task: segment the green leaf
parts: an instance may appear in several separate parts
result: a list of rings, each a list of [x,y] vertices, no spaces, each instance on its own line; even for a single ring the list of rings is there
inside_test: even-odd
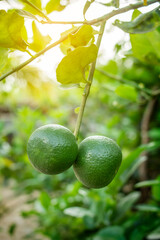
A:
[[[117,8],[119,8],[119,0],[111,0],[110,2],[106,3],[99,2],[99,4],[101,4],[105,6],[113,6]]]
[[[155,205],[139,204],[141,205],[137,205],[136,208],[137,210],[147,212],[155,212],[160,213],[160,207],[154,206]]]
[[[142,145],[137,148],[130,153],[127,157],[123,158],[122,162],[117,174],[112,182],[109,186],[110,191],[118,191],[125,183],[128,179],[134,172],[137,168],[145,159],[138,156],[144,151],[151,151],[151,150],[159,148],[159,144],[154,143],[150,143],[148,144]]]
[[[85,216],[93,216],[92,212],[90,210],[80,207],[71,207],[64,210],[64,212],[65,214],[71,216],[79,218],[81,218]]]
[[[159,25],[160,27],[160,11],[159,7],[147,13],[141,14],[132,21],[130,22],[122,22],[118,20],[115,21],[114,25],[118,27],[124,31],[131,34],[144,33],[146,33],[152,31],[158,27]]]
[[[158,184],[154,184],[152,187],[152,194],[153,198],[157,201],[160,201],[160,176],[159,175],[155,181],[159,182]]]
[[[155,139],[159,140],[160,138],[160,128],[154,128],[150,130],[149,133],[149,137],[152,139],[157,140]]]
[[[70,52],[67,56],[65,56],[59,64],[56,70],[57,80],[59,82],[63,84],[71,84],[75,83],[86,82],[85,75],[85,68],[91,63],[96,60],[97,54],[97,49],[96,45],[92,44],[91,46],[87,47],[82,46],[78,47],[74,50]]]
[[[21,34],[22,29],[24,26],[24,18],[17,14],[15,10],[10,10],[7,12],[3,10],[0,10],[0,47],[8,48],[12,48],[24,51],[26,50],[27,45],[23,39],[22,38],[22,32]]]
[[[14,222],[13,224],[10,225],[8,231],[11,236],[14,234],[17,226]]]
[[[135,160],[128,168],[128,169],[123,172],[123,173],[120,177],[120,179],[123,184],[127,182],[127,181],[134,173],[139,167],[143,162],[147,160],[144,156],[141,156]]]
[[[123,98],[127,99],[131,101],[136,101],[137,99],[137,93],[134,87],[127,85],[123,85],[125,84],[121,85],[120,85],[116,88],[115,93],[119,96]]]
[[[150,240],[159,240],[160,238],[160,227],[157,228],[148,235],[147,234],[147,239]]]
[[[76,48],[76,47],[81,46],[86,46],[91,39],[94,39],[93,30],[93,28],[89,25],[84,25],[74,34],[69,34],[69,39],[72,46]]]
[[[114,7],[119,8],[119,1],[121,0],[113,0],[113,6],[116,6]]]
[[[60,0],[50,0],[47,4],[45,8],[47,13],[48,14],[49,14],[54,11],[61,11],[67,6],[65,5],[61,5]]]
[[[148,181],[143,181],[136,184],[135,186],[136,188],[147,187],[156,185],[160,185],[160,180],[146,180]]]
[[[32,24],[33,36],[33,41],[29,46],[29,48],[36,52],[38,52],[45,48],[47,44],[51,41],[51,37],[49,35],[45,36],[42,35],[37,26],[35,22],[33,20]]]
[[[93,238],[93,240],[125,240],[124,233],[124,231],[122,227],[118,226],[108,226],[110,227],[103,228],[99,231],[98,232]]]
[[[132,20],[131,18],[132,21],[136,19],[138,16],[142,14],[138,9],[135,9],[132,14]]]
[[[160,33],[156,30],[153,31],[148,33],[142,34],[138,34],[130,35],[130,38],[132,47],[133,55],[141,61],[146,62],[153,65],[157,64],[158,66],[160,63],[160,40],[159,42],[160,37]]]
[[[44,209],[48,209],[50,205],[51,201],[50,197],[49,196],[46,192],[41,192],[39,199],[41,204],[44,208]]]
[[[116,75],[118,74],[118,68],[117,63],[113,60],[109,60],[107,64],[107,65],[104,66],[103,70]]]
[[[157,30],[155,30],[150,32],[142,34],[130,34],[130,39],[132,47],[133,56],[137,58],[141,61],[146,62],[153,65],[158,64],[159,66],[160,62],[160,40],[159,42],[160,36],[160,32]],[[133,12],[132,19],[134,19],[140,13],[137,9]]]
[[[126,212],[130,210],[135,203],[140,197],[140,193],[138,192],[133,192],[124,197],[120,199],[120,201],[118,203],[116,208],[118,209],[116,210],[114,220],[115,222],[119,220],[125,216]]]

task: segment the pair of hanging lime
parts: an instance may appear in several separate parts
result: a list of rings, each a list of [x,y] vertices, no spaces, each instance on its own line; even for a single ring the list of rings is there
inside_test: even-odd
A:
[[[73,165],[74,172],[78,180],[88,188],[100,188],[104,187],[110,183],[113,179],[117,172],[121,163],[122,158],[122,154],[120,149],[118,145],[111,139],[104,136],[92,136],[87,138],[82,141],[78,147],[75,137],[71,131],[67,128],[63,126],[55,124],[50,124],[41,127],[34,131],[30,137],[28,142],[27,149],[28,156],[33,166],[39,171],[45,174],[58,174],[63,172],[69,168]]]

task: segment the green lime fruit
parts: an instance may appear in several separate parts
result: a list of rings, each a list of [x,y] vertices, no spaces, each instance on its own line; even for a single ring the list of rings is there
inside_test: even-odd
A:
[[[34,131],[30,137],[28,142],[27,149],[28,156],[30,161],[36,169],[43,173],[52,175],[53,174],[58,174],[68,169],[74,162],[78,153],[78,148],[75,137],[74,136],[70,130],[60,125],[54,124],[50,124],[41,127]]]
[[[79,181],[87,187],[90,188],[101,188],[106,186],[112,181],[116,174],[118,170],[122,160],[122,155],[121,150],[117,144],[111,139],[104,136],[92,136],[85,139],[81,142],[79,146],[79,150],[76,161],[73,165],[73,168],[76,176]]]

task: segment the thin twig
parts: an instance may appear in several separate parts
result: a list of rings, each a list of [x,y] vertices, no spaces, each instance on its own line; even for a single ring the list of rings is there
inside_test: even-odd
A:
[[[46,14],[42,11],[36,6],[32,3],[27,0],[23,0],[24,4],[25,3],[34,9],[42,16],[46,19],[49,24],[51,21]]]
[[[43,20],[39,21],[43,24],[64,24],[62,25],[69,24],[88,24],[88,21],[84,20],[86,21],[51,21],[51,20],[48,22],[47,22]]]
[[[143,114],[141,122],[141,144],[145,144],[149,143],[149,137],[148,133],[150,125],[151,118],[155,107],[156,101],[157,100],[156,97],[153,97],[148,103]],[[141,181],[143,181],[147,179],[147,174],[148,176],[147,169],[147,163],[146,161],[142,163],[139,168],[139,177]],[[148,160],[148,152],[146,151],[142,153],[142,156],[145,156]]]
[[[104,21],[106,21],[112,17],[119,14],[130,11],[131,10],[137,9],[143,7],[145,7],[142,1],[141,3],[133,4],[131,4],[125,7],[117,9],[118,10],[113,10],[113,11],[103,16],[93,20],[87,22],[87,24],[94,24]],[[148,0],[147,2],[147,6],[157,2],[160,2],[160,0]]]
[[[67,34],[63,36],[59,39],[59,40],[51,44],[47,47],[42,50],[26,61],[14,68],[0,77],[0,81],[1,81],[7,77],[15,72],[19,71],[21,69],[27,65],[31,62],[33,61],[40,56],[49,50],[56,46],[62,42],[67,39],[68,35]],[[75,33],[78,29],[78,27],[69,33],[71,33],[71,34]]]
[[[131,4],[125,7],[114,10],[113,11],[102,16],[98,18],[92,20],[86,21],[88,20],[82,21],[50,21],[48,22],[42,21],[42,23],[53,24],[84,24],[93,25],[99,23],[103,21],[106,21],[116,15],[127,12],[131,10],[137,9],[142,7],[146,7],[142,1],[141,3]],[[148,0],[147,2],[147,6],[148,6],[157,2],[160,2],[160,0]]]
[[[105,71],[101,69],[96,69],[97,71],[103,74],[103,75],[115,80],[120,82],[125,83],[132,86],[136,88],[137,90],[142,91],[146,93],[151,96],[154,95],[151,93],[153,92],[148,89],[143,87],[143,88],[136,83],[130,80],[119,77],[121,76],[114,75]]]
[[[81,101],[80,109],[78,115],[76,124],[74,134],[77,140],[79,132],[82,120],[85,107],[88,96],[90,92],[91,84],[92,86],[93,77],[95,69],[96,61],[94,61],[91,65],[88,78],[87,83],[84,90],[82,98],[82,103]],[[105,22],[102,22],[101,25],[100,29],[100,33],[99,33],[96,45],[97,45],[98,51],[100,46],[100,45],[104,31],[105,27]]]

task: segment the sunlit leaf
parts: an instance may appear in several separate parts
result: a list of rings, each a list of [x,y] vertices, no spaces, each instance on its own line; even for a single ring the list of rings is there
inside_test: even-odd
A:
[[[70,31],[71,33],[74,29],[78,28],[74,26],[73,27],[67,30],[62,33],[61,32],[61,37],[66,36],[64,35],[68,35],[67,39],[63,41],[60,45],[60,48],[63,54],[67,55],[69,51],[74,50],[74,48],[71,44],[69,37]]]
[[[131,101],[136,101],[137,99],[137,93],[134,87],[127,85],[123,84],[125,85],[121,85],[116,88],[115,93],[119,96],[123,98],[127,99]]]
[[[111,0],[111,1],[107,3],[99,2],[101,4],[108,7],[109,6],[113,6],[117,8],[119,7],[119,0]]]
[[[80,207],[71,207],[64,210],[64,212],[65,214],[71,216],[81,218],[87,215],[92,216],[93,214],[90,210]]]
[[[132,46],[132,50],[135,57],[144,62],[146,62],[153,65],[157,64],[158,66],[160,63],[160,43],[159,38],[160,40],[160,34],[159,32],[155,30],[155,31],[141,35],[138,34],[130,36]]]
[[[90,6],[95,0],[87,0],[84,6],[83,11],[84,19],[85,17],[85,15]]]
[[[25,26],[23,26],[21,32],[22,37],[24,41],[28,44],[28,34]]]
[[[132,47],[133,55],[140,60],[151,64],[158,64],[159,66],[160,60],[160,40],[159,42],[160,36],[160,32],[157,30],[155,30],[150,32],[142,34],[130,34],[130,38]],[[136,10],[133,12],[132,19],[132,20],[136,18],[140,13],[140,11]]]
[[[62,11],[66,6],[67,5],[62,5],[60,0],[50,0],[47,4],[45,8],[47,13],[48,14],[54,11]]]
[[[22,32],[21,34],[22,29],[24,26],[24,18],[17,14],[15,10],[10,10],[7,12],[3,10],[0,10],[0,47],[8,48],[12,48],[17,49],[22,51],[26,51],[25,50],[27,46],[26,42],[22,39]]]
[[[37,26],[35,22],[33,20],[32,25],[33,37],[33,41],[29,46],[29,48],[36,52],[38,52],[46,47],[47,44],[51,41],[51,37],[49,35],[45,36],[42,35]]]
[[[94,39],[93,30],[93,28],[89,25],[84,25],[74,34],[70,34],[69,37],[70,42],[72,46],[76,48],[76,47],[80,46],[84,46],[88,44],[88,42],[92,39]]]
[[[34,15],[38,15],[42,16],[43,15],[31,6],[28,4],[27,5],[27,1],[23,0],[19,0],[24,4],[24,6],[23,10],[30,12]],[[28,2],[32,3],[34,5],[39,9],[42,10],[41,0],[28,0]]]
[[[1,72],[7,63],[8,55],[8,49],[4,48],[0,48],[0,72]]]
[[[107,66],[106,64],[103,68],[104,71],[117,75],[118,73],[118,68],[117,63],[113,60],[109,60],[107,64]]]
[[[59,64],[56,71],[57,79],[57,81],[63,84],[68,84],[84,82],[86,81],[85,76],[85,70],[86,66],[96,60],[97,54],[97,49],[96,45],[92,44],[91,46],[87,47],[82,47],[84,46],[79,47],[72,51],[66,56],[65,56]]]
[[[98,34],[97,33],[90,25],[84,25],[78,29],[74,34],[70,34],[75,28],[75,31],[77,27],[74,27],[74,26],[70,29],[62,33],[61,36],[68,35],[68,38],[65,40],[60,44],[60,48],[63,53],[63,54],[67,55],[70,51],[74,50],[74,48],[81,46],[85,46],[89,43],[93,43],[94,39],[94,34]]]
[[[21,9],[16,9],[16,11],[15,9],[16,13],[25,18],[28,18],[33,20],[37,20],[36,16],[29,12]]]
[[[144,33],[146,33],[152,31],[158,27],[159,25],[160,27],[160,12],[159,8],[157,8],[147,13],[141,14],[132,21],[130,22],[122,22],[118,20],[115,21],[114,25],[118,27],[124,31],[131,34]]]

